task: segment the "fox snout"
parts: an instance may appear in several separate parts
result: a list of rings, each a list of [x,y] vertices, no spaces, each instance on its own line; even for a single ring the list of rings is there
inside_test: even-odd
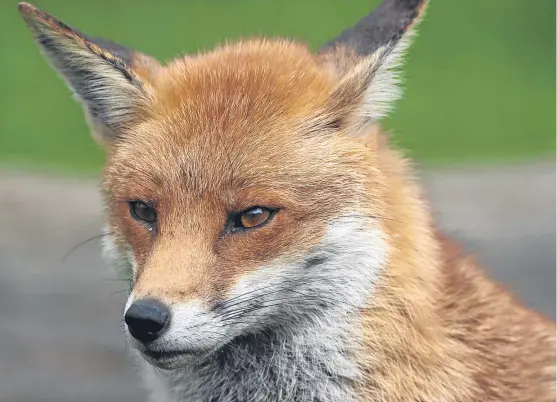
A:
[[[189,303],[183,303],[179,305],[171,305],[156,299],[134,299],[133,294],[129,300],[124,316],[127,331],[134,347],[150,363],[162,369],[170,369],[188,364],[194,359],[214,350],[220,345],[220,338],[210,334],[215,332],[217,327],[215,317],[210,317],[209,311]]]
[[[170,312],[167,306],[155,299],[139,300],[132,303],[124,315],[124,319],[130,334],[132,336],[139,341],[145,343],[156,340],[164,331],[167,328],[170,321]]]

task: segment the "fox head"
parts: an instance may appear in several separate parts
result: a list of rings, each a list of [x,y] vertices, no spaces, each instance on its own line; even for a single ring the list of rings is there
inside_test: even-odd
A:
[[[31,5],[21,2],[20,11],[49,62],[58,71],[81,103],[95,139],[106,149],[107,161],[102,181],[110,238],[106,247],[113,261],[129,270],[133,288],[126,306],[125,319],[131,342],[149,362],[161,368],[179,368],[244,336],[270,330],[295,332],[307,327],[308,323],[330,325],[364,308],[375,283],[389,261],[391,234],[384,226],[388,215],[385,174],[378,162],[382,142],[371,131],[398,97],[397,70],[415,25],[425,9],[426,0],[386,0],[367,17],[313,54],[304,44],[281,39],[253,39],[218,47],[211,52],[186,56],[163,64],[148,56],[115,43],[85,35]]]

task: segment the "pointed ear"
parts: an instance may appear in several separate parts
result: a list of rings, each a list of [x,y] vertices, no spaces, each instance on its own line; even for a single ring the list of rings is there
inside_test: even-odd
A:
[[[19,7],[20,12],[33,34],[43,53],[53,67],[64,79],[84,107],[88,121],[98,142],[106,144],[122,134],[126,129],[141,119],[152,95],[152,89],[149,83],[149,76],[160,65],[154,59],[106,40],[87,36],[61,22],[30,4],[20,2]]]
[[[326,68],[330,69],[339,82],[331,96],[328,112],[344,125],[349,125],[351,131],[357,135],[365,126],[375,123],[390,111],[394,103],[400,96],[397,71],[412,36],[414,27],[424,14],[428,0],[385,0],[370,14],[361,20],[354,26],[346,30],[319,50],[318,59]]]

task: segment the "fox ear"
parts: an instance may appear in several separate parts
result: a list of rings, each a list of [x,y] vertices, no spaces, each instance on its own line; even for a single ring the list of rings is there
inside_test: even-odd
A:
[[[90,37],[73,29],[46,13],[27,3],[19,3],[20,12],[33,34],[43,53],[53,67],[64,79],[79,101],[83,104],[87,118],[96,139],[103,144],[115,139],[140,118],[140,110],[145,109],[152,92],[148,78],[152,71],[158,67],[159,63],[150,57],[103,39]]]
[[[397,70],[408,47],[414,27],[424,14],[428,0],[385,0],[370,14],[361,20],[354,26],[346,30],[319,50],[318,58],[323,65],[330,69],[339,82],[332,94],[329,105],[332,109],[329,114],[345,125],[350,125],[351,131],[357,134],[369,124],[375,123],[389,112],[400,95]]]

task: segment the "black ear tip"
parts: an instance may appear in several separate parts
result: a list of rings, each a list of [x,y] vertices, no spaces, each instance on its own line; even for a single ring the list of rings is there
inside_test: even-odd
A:
[[[414,7],[417,13],[417,16],[418,18],[422,16],[425,12],[430,2],[429,0],[418,0],[417,4],[418,5]]]
[[[419,9],[424,6],[430,1],[428,0],[392,0],[393,3],[397,6],[401,8],[414,9]],[[384,1],[387,2],[389,1]]]
[[[391,47],[395,44],[420,21],[426,10],[429,0],[383,0],[371,13],[364,17],[354,25],[340,33],[337,37],[333,39],[321,47],[319,51],[324,52],[328,51],[340,45],[348,48],[352,48],[358,55],[363,56],[371,54],[384,46]]]

